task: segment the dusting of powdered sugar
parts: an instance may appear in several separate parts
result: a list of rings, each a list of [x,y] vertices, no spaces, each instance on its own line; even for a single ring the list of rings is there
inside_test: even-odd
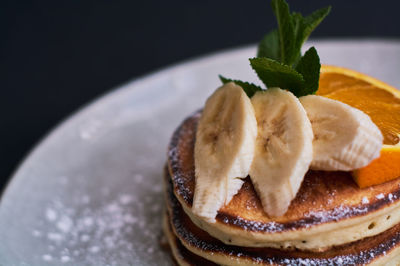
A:
[[[383,199],[385,197],[383,193],[381,193],[377,195],[376,198],[379,199]]]
[[[184,201],[190,206],[192,205],[193,197],[193,190],[189,188],[189,183],[193,182],[194,174],[194,166],[193,170],[188,172],[182,171],[182,165],[181,167],[182,160],[180,150],[189,151],[194,149],[194,143],[197,124],[201,115],[201,111],[197,111],[192,115],[187,118],[176,130],[173,135],[168,149],[168,161],[170,162],[171,172],[173,173],[172,178],[174,181],[174,185],[177,186],[177,192]]]
[[[391,201],[392,202],[394,197],[392,193],[389,193],[388,196],[389,201]]]
[[[315,219],[315,223],[325,223],[334,221],[338,221],[340,220],[348,217],[361,215],[366,213],[369,211],[368,207],[356,206],[352,206],[352,207],[340,205],[332,210],[328,211],[312,211],[305,214],[306,219],[307,218],[313,218],[314,221]]]
[[[361,202],[363,203],[361,204],[368,204],[369,202],[368,198],[365,196],[363,197]]]
[[[107,189],[99,189],[105,200],[100,203],[91,199],[89,195],[81,195],[73,207],[59,200],[54,200],[44,206],[41,221],[31,229],[31,237],[46,243],[47,248],[42,254],[38,254],[38,259],[45,265],[49,264],[64,265],[75,265],[84,261],[89,265],[118,265],[122,261],[134,265],[138,256],[155,257],[157,249],[153,246],[158,246],[158,242],[161,232],[160,228],[161,198],[162,184],[153,184],[145,196],[138,199],[135,195],[124,193],[112,196]],[[140,182],[144,179],[142,175],[136,174],[133,179]],[[132,240],[137,238],[144,239],[142,243]]]
[[[229,224],[237,226],[250,231],[275,232],[280,232],[290,230],[294,230],[298,228],[307,228],[314,225],[331,222],[335,222],[349,217],[362,215],[368,213],[369,210],[368,207],[360,206],[345,206],[341,205],[331,210],[311,211],[304,214],[304,218],[299,220],[292,223],[266,222],[258,222],[245,219],[241,217],[231,217],[225,214],[218,214],[216,219],[225,224]]]
[[[128,249],[132,249],[132,243],[125,240],[124,235],[132,232],[135,224],[138,223],[138,219],[132,215],[126,205],[132,201],[132,195],[124,194],[111,201],[106,203],[95,210],[89,208],[85,208],[79,212],[75,209],[70,208],[59,201],[54,202],[45,208],[44,212],[44,216],[49,226],[47,233],[41,232],[36,229],[31,233],[36,237],[42,237],[49,245],[49,249],[53,251],[51,255],[46,253],[42,257],[43,261],[52,261],[61,263],[74,262],[78,262],[81,255],[89,254],[89,257],[93,257],[100,252],[112,253],[121,248]],[[81,204],[87,204],[89,196],[85,195]],[[55,247],[59,247],[58,252],[54,252]]]

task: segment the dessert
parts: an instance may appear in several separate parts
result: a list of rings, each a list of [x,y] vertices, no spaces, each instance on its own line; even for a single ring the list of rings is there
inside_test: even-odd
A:
[[[373,237],[366,237],[361,240],[345,244],[332,247],[322,252],[304,249],[292,249],[260,247],[249,247],[226,244],[212,236],[207,232],[197,227],[183,210],[179,203],[174,197],[171,183],[167,189],[167,194],[168,214],[165,214],[167,222],[164,225],[164,230],[170,243],[176,243],[172,241],[178,240],[179,246],[174,248],[174,244],[170,244],[177,254],[175,254],[175,258],[187,261],[178,265],[199,265],[194,258],[200,257],[207,260],[208,263],[216,263],[211,265],[251,265],[255,264],[266,265],[353,265],[376,264],[380,265],[390,262],[394,265],[399,264],[400,248],[400,228],[398,224],[378,235]],[[166,176],[166,181],[170,181],[170,177]]]
[[[329,8],[320,10],[305,18],[297,13],[290,13],[284,0],[272,0],[272,7],[278,19],[279,30],[273,31],[264,38],[260,45],[257,57],[250,59],[251,66],[268,89],[242,81],[220,77],[224,84],[208,99],[203,109],[192,114],[174,132],[168,150],[168,158],[164,176],[166,204],[163,226],[175,260],[180,265],[248,265],[252,264],[271,265],[313,265],[398,264],[400,260],[400,180],[396,172],[399,168],[395,159],[384,162],[389,170],[370,181],[371,166],[384,159],[380,154],[390,154],[388,158],[395,158],[399,154],[400,112],[395,112],[387,119],[382,119],[382,110],[399,108],[400,93],[391,87],[353,71],[335,67],[322,66],[320,75],[319,58],[315,48],[311,48],[302,56],[299,49],[310,33],[329,12]],[[372,107],[361,101],[354,100],[354,93],[367,98],[374,97],[375,102]]]

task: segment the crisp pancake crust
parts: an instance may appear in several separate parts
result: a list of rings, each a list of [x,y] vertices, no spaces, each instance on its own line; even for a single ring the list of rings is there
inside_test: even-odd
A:
[[[182,123],[175,132],[170,143],[168,157],[168,166],[174,188],[174,192],[186,212],[197,225],[222,241],[239,245],[252,246],[281,246],[285,248],[294,247],[302,249],[325,249],[333,245],[337,245],[357,240],[380,233],[400,222],[400,180],[398,179],[379,185],[363,189],[358,188],[348,172],[341,172],[308,171],[300,189],[285,215],[277,218],[270,218],[264,211],[249,178],[246,178],[244,184],[238,194],[234,196],[231,202],[219,210],[215,224],[208,223],[195,216],[191,211],[195,183],[193,150],[195,143],[196,128],[201,112],[196,112]],[[337,232],[342,232],[342,236],[333,239]]]
[[[174,195],[171,182],[166,177],[166,197],[168,213],[170,224],[174,233],[186,248],[192,252],[202,257],[217,263],[227,265],[248,265],[254,263],[268,265],[359,265],[385,263],[389,261],[394,263],[399,260],[400,246],[400,224],[376,236],[368,238],[351,243],[331,248],[323,252],[299,251],[287,251],[271,248],[254,248],[233,246],[224,244],[196,226],[186,214],[183,210],[179,202]]]
[[[207,266],[215,266],[218,265],[197,255],[187,250],[177,238],[172,229],[169,220],[168,214],[164,214],[163,221],[163,230],[168,242],[173,260],[179,265],[189,265],[194,266],[198,265]]]

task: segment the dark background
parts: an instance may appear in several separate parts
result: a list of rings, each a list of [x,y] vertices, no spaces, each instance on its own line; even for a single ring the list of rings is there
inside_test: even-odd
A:
[[[42,136],[69,114],[89,101],[116,86],[133,78],[179,61],[214,51],[256,42],[276,24],[268,0],[241,1],[227,0],[175,0],[163,1],[147,0],[113,1],[109,0],[81,1],[31,1],[0,2],[0,89],[0,189],[19,162]],[[289,0],[291,9],[307,14],[318,8],[333,5],[332,12],[312,36],[317,37],[400,37],[400,1],[344,0]]]

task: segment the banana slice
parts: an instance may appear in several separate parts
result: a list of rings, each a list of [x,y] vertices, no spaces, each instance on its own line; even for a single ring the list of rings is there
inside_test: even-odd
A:
[[[195,214],[213,223],[217,212],[223,205],[228,203],[241,187],[243,183],[242,178],[247,177],[254,154],[254,148],[257,131],[257,126],[253,107],[250,100],[241,87],[231,82],[217,89],[206,102],[202,116],[199,122],[196,134],[195,151],[195,187],[194,200],[192,209]]]
[[[379,156],[383,141],[383,137],[379,129],[372,121],[369,116],[359,110],[339,101],[320,96],[312,95],[300,97],[300,101],[305,109],[312,125],[314,136],[313,146],[314,156],[313,160],[311,164],[311,168],[317,170],[337,170],[348,171],[360,168],[368,165],[371,161]]]
[[[312,160],[312,144],[313,136],[311,124],[304,109],[297,98],[292,93],[276,88],[271,88],[264,92],[257,92],[252,98],[252,102],[256,116],[258,128],[258,135],[256,141],[255,155],[250,170],[250,176],[254,186],[266,213],[271,216],[282,216],[287,210],[291,201],[295,196],[299,188]]]

